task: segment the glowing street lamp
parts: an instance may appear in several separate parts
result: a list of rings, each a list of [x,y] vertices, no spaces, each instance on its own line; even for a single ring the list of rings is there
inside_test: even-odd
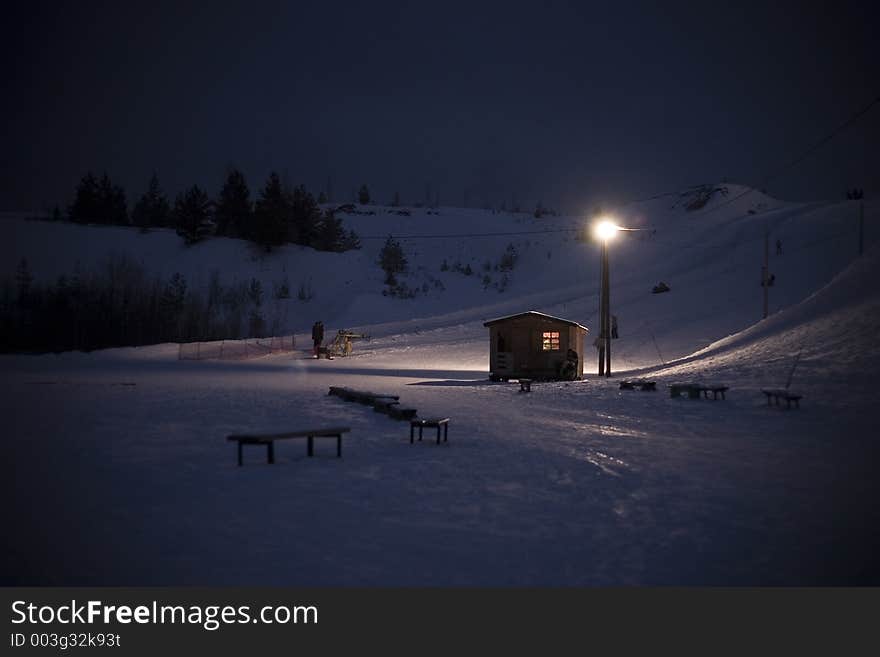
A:
[[[593,232],[596,237],[603,242],[605,242],[613,238],[621,228],[612,221],[608,219],[603,219],[594,224],[593,228]]]
[[[598,360],[598,375],[602,376],[611,377],[611,329],[608,242],[615,237],[620,230],[626,230],[617,225],[614,221],[604,218],[593,225],[593,232],[595,236],[601,243],[601,278],[600,319]]]

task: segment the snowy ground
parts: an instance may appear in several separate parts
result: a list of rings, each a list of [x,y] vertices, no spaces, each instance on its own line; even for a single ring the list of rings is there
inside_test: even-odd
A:
[[[176,361],[176,345],[76,354],[1,357],[0,412],[7,419],[4,450],[10,503],[0,581],[19,584],[502,585],[731,584],[878,584],[878,496],[874,374],[880,365],[880,295],[872,286],[880,274],[880,254],[875,247],[859,260],[839,239],[844,204],[761,206],[785,238],[787,253],[773,264],[779,276],[770,319],[756,323],[761,301],[754,279],[764,225],[744,208],[732,207],[698,231],[699,217],[631,208],[630,222],[661,226],[655,239],[620,244],[614,262],[639,262],[615,275],[612,294],[625,334],[616,343],[619,368],[658,379],[659,392],[618,391],[617,379],[537,384],[525,395],[516,384],[488,383],[485,317],[533,308],[588,322],[596,298],[572,282],[585,245],[556,236],[553,245],[524,249],[535,277],[518,272],[509,294],[468,290],[417,305],[370,295],[375,304],[403,304],[360,324],[350,312],[370,300],[354,298],[338,309],[338,325],[367,327],[375,337],[348,359],[312,361],[303,353],[242,362]],[[330,384],[394,393],[424,414],[452,416],[449,445],[409,444],[407,425],[326,394]],[[245,451],[246,467],[238,468],[228,433],[343,423],[353,428],[344,439],[344,458],[336,460],[332,444],[317,442],[318,457],[307,460],[303,441],[279,442],[272,467],[258,447]],[[720,381],[732,387],[725,401],[671,399],[662,384],[685,379]],[[801,410],[768,409],[759,388],[782,386],[799,351],[793,386],[806,395]],[[643,294],[661,277],[674,287],[669,295]]]

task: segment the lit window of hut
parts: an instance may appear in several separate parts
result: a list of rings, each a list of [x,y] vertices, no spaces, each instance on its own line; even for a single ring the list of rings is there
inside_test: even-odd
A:
[[[560,350],[560,333],[556,331],[546,331],[542,333],[542,351],[555,351]]]

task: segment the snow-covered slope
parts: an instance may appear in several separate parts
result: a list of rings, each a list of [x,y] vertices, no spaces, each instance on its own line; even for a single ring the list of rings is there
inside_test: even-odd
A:
[[[364,249],[335,255],[289,245],[268,256],[242,240],[213,239],[189,248],[170,230],[157,230],[145,235],[134,229],[6,220],[13,237],[0,245],[4,275],[11,278],[20,259],[27,258],[33,276],[45,280],[97,265],[109,256],[123,254],[165,277],[181,271],[193,287],[205,286],[215,270],[224,282],[260,280],[268,294],[278,282],[287,279],[294,298],[270,303],[286,305],[287,330],[304,332],[320,317],[328,328],[357,328],[377,336],[464,325],[482,333],[481,322],[490,317],[532,309],[570,318],[591,328],[598,308],[598,248],[575,238],[586,222],[580,217],[544,217],[454,208],[412,209],[405,217],[396,208],[370,207],[377,214],[341,215],[363,238]],[[765,228],[770,234],[770,271],[777,277],[770,296],[771,313],[808,297],[854,259],[857,247],[857,205],[851,202],[802,204],[781,202],[744,187],[718,184],[708,199],[704,189],[619,208],[614,214],[621,224],[643,230],[621,234],[611,248],[612,311],[619,319],[621,339],[615,343],[617,367],[639,367],[679,357],[760,320],[762,304],[760,278]],[[414,300],[385,297],[377,255],[387,235],[400,238],[411,267],[404,281],[421,292]],[[493,269],[509,243],[520,253],[517,265],[508,275]],[[867,241],[874,243],[879,208],[869,203],[866,208]],[[669,294],[652,295],[649,290],[661,279],[673,287]],[[295,298],[300,285],[311,289],[315,296],[307,302]],[[775,240],[782,240],[783,256],[775,255]],[[470,265],[471,277],[454,270]]]
[[[841,394],[840,388],[850,389],[843,396],[842,403],[876,399],[873,383],[880,365],[880,290],[877,286],[880,279],[880,249],[874,247],[815,293],[803,301],[733,335],[724,338],[667,367],[654,371],[655,375],[677,377],[688,376],[735,377],[741,385],[747,382],[767,387],[783,387],[789,383],[802,391],[806,386],[814,393]]]
[[[243,243],[216,239],[186,252],[170,234],[24,223],[15,247],[3,246],[9,269],[24,254],[37,275],[52,276],[74,259],[149,244],[166,270],[207,271],[223,253],[225,269],[239,276],[276,276],[286,266],[293,285],[307,272],[326,271],[326,284],[293,325],[302,330],[320,315],[329,326],[367,327],[375,337],[346,359],[314,361],[302,353],[241,362],[177,361],[173,344],[58,355],[1,357],[0,415],[8,420],[5,444],[15,502],[3,524],[16,529],[0,547],[0,582],[18,584],[157,584],[489,586],[879,584],[880,551],[874,373],[878,366],[880,245],[876,245],[877,206],[866,205],[867,251],[856,258],[856,209],[852,203],[788,204],[730,189],[693,211],[683,209],[695,195],[660,199],[619,210],[620,223],[648,230],[631,233],[612,248],[612,303],[622,334],[615,342],[615,373],[657,377],[660,392],[620,391],[615,378],[539,384],[523,395],[516,385],[488,382],[484,318],[532,308],[591,324],[596,312],[597,249],[562,232],[472,239],[427,237],[434,234],[525,231],[576,226],[578,218],[541,219],[444,208],[437,216],[359,215],[351,221],[361,234],[423,235],[404,241],[417,279],[431,275],[447,285],[413,301],[384,298],[375,257],[382,240],[369,240],[362,252],[330,256],[292,247],[269,259],[248,261]],[[276,465],[266,467],[262,450],[246,451],[246,467],[238,468],[227,434],[330,423],[350,426],[341,460],[319,444],[314,460],[289,441],[276,447]],[[397,394],[422,414],[452,416],[448,444],[409,443],[409,426],[325,394],[331,384]],[[441,261],[497,259],[509,240],[522,252],[505,293],[484,289],[474,278],[438,270]],[[716,380],[731,386],[725,401],[671,399],[661,384],[680,379]],[[800,352],[791,387],[806,395],[799,411],[768,408],[759,387],[783,387]],[[771,230],[771,316],[762,321],[759,279],[765,227]],[[40,233],[60,235],[72,254],[51,259],[39,251]],[[662,278],[673,291],[653,296],[649,288]]]

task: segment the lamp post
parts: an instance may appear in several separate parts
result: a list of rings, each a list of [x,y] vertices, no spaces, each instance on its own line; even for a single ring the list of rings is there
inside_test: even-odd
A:
[[[611,221],[606,219],[598,222],[593,228],[594,234],[600,241],[601,253],[600,276],[600,295],[598,367],[599,376],[611,377],[611,326],[610,303],[610,288],[608,243],[617,233],[621,228]]]

